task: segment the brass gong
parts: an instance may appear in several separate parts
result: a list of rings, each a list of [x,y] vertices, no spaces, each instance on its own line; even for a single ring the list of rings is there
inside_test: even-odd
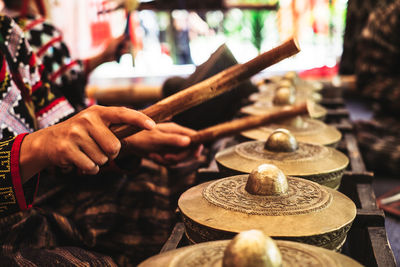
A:
[[[338,144],[342,137],[342,133],[334,127],[328,125],[321,121],[308,118],[301,116],[297,116],[297,117],[283,121],[280,123],[273,123],[266,126],[242,132],[241,135],[249,139],[256,140],[265,140],[267,135],[268,137],[273,131],[279,128],[284,128],[290,131],[295,137],[299,142],[312,143],[334,147]]]
[[[302,90],[312,91],[317,92],[322,90],[323,89],[323,85],[322,83],[318,81],[308,80],[303,79],[298,76],[296,72],[292,71],[288,72],[282,76],[272,76],[267,78],[266,80],[257,82],[257,86],[270,85],[278,85],[284,81],[288,81],[292,84],[297,88],[299,88]],[[267,81],[269,82],[264,82]]]
[[[273,164],[280,168],[286,175],[304,178],[335,189],[338,188],[345,169],[349,163],[349,159],[341,152],[333,148],[315,144],[298,142],[290,132],[284,129],[276,129],[268,138],[266,142],[262,141],[251,141],[242,143],[228,148],[217,153],[215,157],[217,163],[220,170],[225,176],[238,174],[249,173],[259,165],[265,163]]]
[[[308,99],[297,98],[295,89],[291,86],[287,87],[285,86],[277,89],[274,94],[272,101],[265,101],[255,102],[254,104],[242,107],[240,110],[242,114],[257,115],[263,115],[269,112],[281,109],[285,106],[289,105],[298,104]],[[321,120],[325,118],[327,114],[327,110],[323,107],[313,101],[308,100],[310,112],[310,117]]]
[[[301,79],[296,72],[292,71],[289,71],[281,77],[280,82],[286,80],[290,81],[293,85],[302,90],[317,91],[321,91],[323,88],[323,84],[317,81],[313,81]]]
[[[262,266],[302,267],[361,267],[362,265],[349,257],[326,249],[290,241],[275,240],[274,242],[280,256],[270,255],[272,249],[268,248],[263,255],[258,256],[258,259],[250,258],[247,248],[252,249],[252,243],[259,244],[256,242],[249,242],[249,246],[242,249],[237,249],[230,253],[233,242],[238,239],[239,234],[232,240],[227,240],[207,242],[181,248],[154,256],[141,263],[138,267],[151,267],[155,266],[176,267],[201,267],[210,266],[215,267],[250,266],[250,264],[227,264],[227,260],[233,253],[233,256],[240,259],[245,258],[252,260],[251,263],[272,258],[272,264]],[[254,231],[247,231],[246,234]],[[279,261],[279,264],[274,263]]]
[[[266,92],[262,92],[254,93],[249,96],[249,100],[253,102],[272,102],[274,97],[274,93],[265,91]],[[300,101],[309,99],[317,103],[322,101],[322,97],[319,93],[313,92],[307,92],[297,91],[296,94],[296,98]]]
[[[335,250],[339,250],[345,241],[347,233],[356,215],[356,206],[349,198],[337,191],[305,179],[285,176],[276,166],[269,164],[262,164],[250,174],[233,176],[222,179],[201,184],[191,188],[182,194],[178,201],[178,206],[181,212],[187,237],[191,242],[195,243],[232,238],[236,233],[252,229],[260,230],[272,238],[296,241]]]
[[[259,92],[253,94],[249,96],[249,100],[255,102],[272,102],[274,98],[275,92],[281,88],[286,87],[293,88],[297,101],[304,101],[308,99],[319,103],[322,99],[322,95],[318,92],[306,87],[299,87],[295,85],[290,81],[286,79],[283,79],[275,83],[264,84],[259,86]]]
[[[242,107],[240,110],[241,113],[251,115],[263,115],[269,113],[269,112],[281,109],[283,106],[274,105],[273,103],[269,102],[256,102],[254,104]],[[327,110],[319,104],[315,103],[314,106],[314,111],[311,117],[315,119],[323,120],[326,116],[327,114]],[[296,104],[301,103],[297,101],[293,103]]]

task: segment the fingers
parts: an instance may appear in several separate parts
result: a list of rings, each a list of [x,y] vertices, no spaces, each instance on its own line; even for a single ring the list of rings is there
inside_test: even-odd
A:
[[[93,106],[79,113],[70,119],[46,129],[41,132],[44,137],[43,155],[53,165],[61,166],[74,165],[87,174],[94,174],[98,172],[100,166],[105,164],[108,160],[116,157],[120,151],[121,143],[108,127],[112,124],[128,124],[137,126],[138,128],[152,130],[155,126],[154,121],[144,114],[134,110],[118,107],[109,107]]]
[[[168,133],[160,132],[157,138],[157,142],[158,141],[160,146],[165,147],[165,146],[176,147],[185,147],[189,145],[191,141],[190,137],[184,135],[172,133]]]
[[[72,163],[73,164],[84,174],[88,174],[93,175],[98,173],[99,171],[99,165],[95,164],[86,154],[82,152],[77,152],[79,153],[76,153],[74,160]]]
[[[204,148],[203,144],[200,144],[195,151],[194,155],[196,158],[200,158],[200,157],[202,153]]]
[[[168,162],[168,160],[164,159],[165,158],[160,155],[161,154],[154,153],[152,153],[148,155],[148,158],[154,161],[155,162],[156,162],[163,165],[170,165],[174,163],[172,162]]]
[[[107,49],[104,52],[104,57],[109,58],[107,57],[111,57],[105,61],[111,60],[115,60],[119,61],[120,57],[124,54],[129,52],[129,44],[130,40],[126,35],[122,35],[112,40],[108,43]]]
[[[130,49],[130,40],[127,36],[123,35],[118,39],[119,43],[118,47],[120,50],[120,54],[122,54],[129,53]]]
[[[181,151],[183,152],[175,153],[167,153],[165,154],[151,153],[147,156],[152,160],[164,165],[175,165],[180,163],[189,161],[194,159],[198,159],[201,157],[201,153],[203,149],[203,145],[199,145],[199,146],[193,149],[188,149]]]
[[[98,112],[100,117],[103,122],[94,120],[95,123],[92,123],[92,127],[88,127],[88,131],[90,136],[99,146],[104,153],[108,158],[113,159],[117,156],[121,148],[121,143],[110,130],[108,127],[111,124],[128,124],[138,126],[138,128],[146,129],[150,130],[156,127],[154,121],[144,114],[135,110],[121,107],[95,107],[93,112]],[[103,160],[99,158],[100,162]],[[89,157],[94,158],[89,155]]]
[[[59,167],[64,168],[73,165],[82,171],[82,173],[87,174],[94,174],[98,173],[99,169],[99,166],[91,159],[87,156],[86,152],[81,151],[78,146],[70,145],[69,149],[65,149],[62,155],[58,155],[61,159],[58,165]]]
[[[118,155],[119,149],[114,151],[111,155],[111,153],[103,152],[103,151],[92,138],[87,138],[86,142],[81,143],[79,149],[96,165],[101,166],[105,164],[106,164],[109,159],[109,157],[114,158]]]
[[[89,141],[82,146],[83,150],[89,153],[98,153],[96,154],[102,153],[98,156],[100,161],[95,160],[94,156],[88,155],[91,158],[100,165],[104,165],[100,163],[104,160],[104,157],[108,158],[113,159],[117,157],[121,148],[121,143],[115,135],[108,128],[103,126],[103,127],[90,128],[89,133],[92,142]],[[96,148],[88,148],[92,146]]]
[[[161,132],[165,133],[165,137],[167,142],[166,144],[168,145],[184,147],[189,145],[191,141],[190,136],[196,133],[197,132],[193,130],[179,125],[174,123],[161,123],[157,125],[157,127]]]
[[[188,158],[193,158],[193,151],[182,151],[184,152],[174,154],[170,153],[164,155],[164,159],[169,162],[178,163],[185,160],[190,159]]]
[[[171,122],[167,122],[169,123],[161,123],[157,124],[157,129],[159,129],[164,132],[167,132],[180,134],[189,136],[195,134],[196,132],[195,130],[185,127],[179,125]]]
[[[185,150],[179,153],[168,153],[164,155],[165,160],[170,161],[180,162],[181,161],[186,161],[186,160],[195,158],[197,159],[200,157],[203,150],[203,145],[198,145],[200,146],[187,150]]]
[[[104,107],[96,106],[101,111],[99,111],[101,118],[107,122],[109,127],[110,124],[125,124],[134,125],[139,127],[143,129],[152,130],[156,125],[154,121],[146,115],[138,111],[131,109],[123,107]]]

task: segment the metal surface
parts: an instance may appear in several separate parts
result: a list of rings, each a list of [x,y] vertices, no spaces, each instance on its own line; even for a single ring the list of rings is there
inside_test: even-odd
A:
[[[288,177],[288,192],[278,195],[254,195],[247,192],[245,188],[247,183],[248,175],[238,175],[199,185],[192,188],[183,193],[178,202],[178,206],[181,212],[185,224],[187,237],[190,241],[195,243],[230,238],[236,233],[252,229],[257,229],[274,238],[287,239],[338,250],[343,244],[350,226],[356,215],[356,208],[354,203],[344,195],[334,190],[304,179]]]
[[[335,128],[326,124],[321,121],[303,117],[298,116],[296,118],[284,121],[281,123],[274,123],[267,126],[254,129],[243,132],[240,134],[243,136],[250,139],[262,141],[266,139],[273,131],[279,128],[284,128],[290,131],[295,137],[299,142],[319,144],[328,146],[335,147],[342,137],[342,133]]]
[[[283,109],[281,108],[285,106],[279,106],[275,105],[271,102],[257,102],[255,103],[241,108],[240,112],[244,114],[253,115],[262,115],[272,111]],[[315,104],[312,114],[312,118],[313,118],[321,120],[325,118],[327,114],[327,110],[319,104]],[[296,99],[296,100],[294,104],[299,104],[302,100]]]
[[[274,96],[273,91],[264,91],[257,93],[252,93],[254,94],[250,95],[249,100],[253,102],[267,102],[271,103],[273,100]],[[304,100],[302,101],[309,99],[318,103],[322,100],[322,96],[317,92],[307,92],[299,90],[296,90],[296,97],[299,101]],[[273,88],[273,86],[265,86],[268,88]]]
[[[241,267],[245,266],[252,267],[282,267],[282,256],[276,242],[259,230],[250,230],[242,232],[237,235],[230,241],[225,249],[222,262],[222,267]]]
[[[292,86],[288,87],[282,87],[278,88],[275,92],[275,95],[273,99],[273,104],[276,105],[280,106],[285,105],[292,105],[294,104],[296,100],[296,96],[294,87]]]
[[[298,149],[293,152],[275,152],[264,148],[266,142],[260,141],[249,141],[226,149],[217,153],[215,158],[221,171],[227,174],[234,174],[249,173],[260,165],[266,163],[275,165],[287,175],[301,177],[335,189],[339,187],[341,178],[350,160],[341,152],[333,148],[322,146],[323,145],[310,144],[299,142]]]
[[[182,267],[189,266],[193,267],[208,266],[221,267],[225,249],[229,243],[229,240],[220,241],[208,242],[182,248],[152,257],[140,264],[139,267],[151,267],[155,266]],[[276,240],[277,245],[282,255],[283,262],[282,266],[317,267],[323,266],[326,267],[357,267],[362,266],[354,260],[341,254],[321,248],[289,241]]]

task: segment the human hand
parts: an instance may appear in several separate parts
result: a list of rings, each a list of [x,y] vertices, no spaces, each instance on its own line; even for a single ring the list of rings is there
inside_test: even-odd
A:
[[[124,154],[133,153],[139,156],[148,158],[164,165],[172,165],[180,162],[194,159],[199,157],[202,150],[202,145],[198,146],[190,146],[191,141],[190,136],[197,132],[193,130],[173,123],[160,123],[152,131],[142,131],[136,134],[122,140]]]
[[[21,174],[23,178],[29,178],[42,169],[48,166],[55,165],[61,167],[66,167],[75,166],[84,173],[89,174],[96,174],[99,170],[99,166],[103,165],[110,159],[114,159],[119,153],[121,147],[121,143],[108,127],[112,124],[128,124],[137,126],[140,128],[150,130],[155,127],[155,123],[143,113],[131,109],[120,107],[111,107],[93,106],[86,109],[69,119],[53,126],[38,131],[28,135],[21,144],[20,161]]]
[[[125,37],[127,36],[122,35],[119,37],[115,38],[108,41],[103,52],[93,57],[83,60],[86,62],[85,65],[85,72],[88,74],[92,72],[96,67],[103,63],[115,60],[117,60],[119,56],[125,53],[129,53],[129,39]]]
[[[101,60],[103,63],[115,60],[119,60],[119,57],[124,54],[129,52],[129,42],[130,40],[125,35],[121,35],[121,36],[112,39],[108,41],[105,47],[105,49],[101,54]]]

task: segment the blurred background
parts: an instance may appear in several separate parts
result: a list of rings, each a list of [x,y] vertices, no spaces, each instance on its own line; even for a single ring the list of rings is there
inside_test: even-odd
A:
[[[347,4],[347,0],[266,0],[208,1],[128,1],[136,9],[128,13],[125,8],[127,3],[123,1],[87,0],[47,0],[48,18],[64,32],[64,38],[70,49],[73,57],[82,58],[91,56],[101,51],[109,38],[118,36],[128,30],[130,35],[132,53],[123,56],[119,64],[115,62],[102,64],[91,76],[90,83],[96,83],[107,78],[124,78],[158,76],[183,75],[192,73],[196,65],[203,63],[221,44],[226,43],[238,62],[244,62],[273,47],[294,34],[301,44],[302,52],[294,57],[270,68],[266,72],[280,72],[288,70],[305,70],[324,66],[335,72],[342,53]],[[127,18],[129,26],[127,30]]]

